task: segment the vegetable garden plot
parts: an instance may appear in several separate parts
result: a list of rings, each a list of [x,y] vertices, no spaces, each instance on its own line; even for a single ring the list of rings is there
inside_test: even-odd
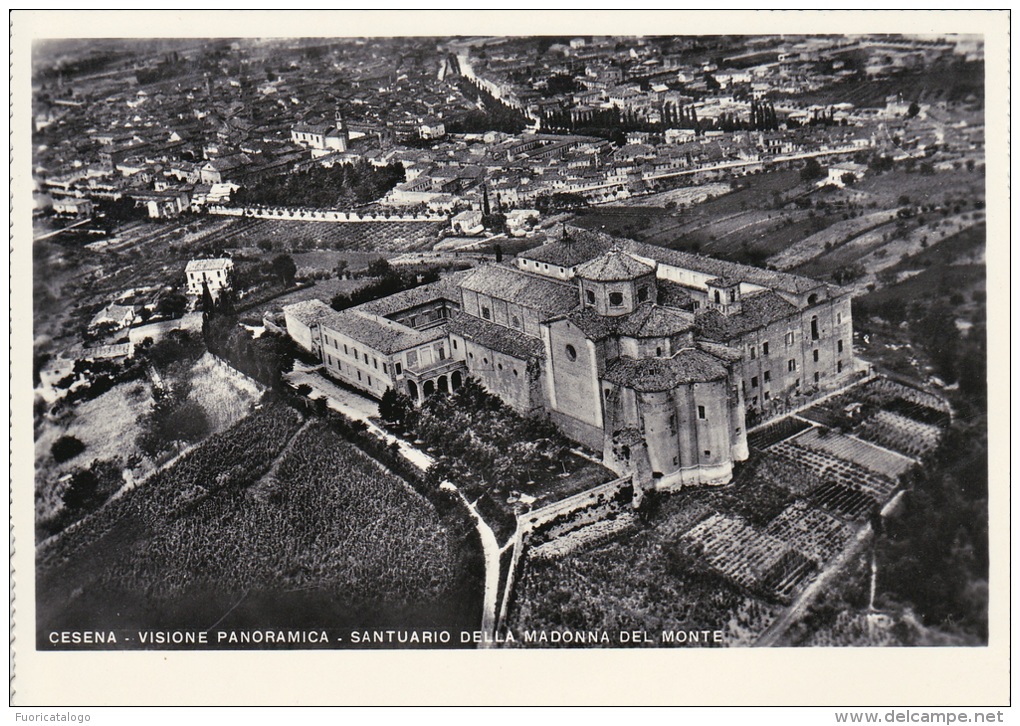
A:
[[[226,240],[232,247],[254,247],[264,242],[277,243],[295,250],[316,248],[371,251],[376,252],[401,252],[431,249],[438,238],[439,232],[446,227],[445,223],[427,222],[386,221],[349,223],[290,220],[249,220],[251,224],[232,229]]]
[[[799,435],[794,441],[799,447],[826,453],[865,468],[880,475],[892,478],[898,477],[914,466],[916,462],[901,454],[883,449],[867,442],[830,431],[824,433],[816,428]]]
[[[748,443],[750,447],[763,450],[810,427],[810,423],[799,418],[791,416],[769,424],[748,434]]]
[[[809,559],[822,566],[843,549],[853,535],[854,530],[853,526],[801,500],[788,507],[766,527],[765,532],[783,541]]]
[[[687,556],[717,572],[726,579],[748,590],[788,602],[799,587],[816,568],[814,563],[776,537],[750,526],[740,518],[724,514],[713,514],[680,537],[680,544]]]
[[[768,452],[769,457],[778,456],[807,468],[822,482],[835,482],[863,492],[877,501],[883,503],[889,499],[898,486],[897,480],[868,470],[853,462],[847,461],[823,451],[809,449],[789,441],[774,445]]]
[[[924,423],[938,425],[946,425],[951,414],[951,410],[947,402],[934,394],[884,378],[878,378],[855,389],[855,393],[860,400],[875,404],[884,409],[890,410]]]
[[[941,437],[941,429],[936,426],[924,423],[890,411],[881,410],[861,424],[855,434],[862,439],[874,442],[882,446],[916,458],[923,457],[935,449]]]
[[[810,498],[813,503],[822,508],[845,518],[862,521],[868,517],[878,504],[875,499],[860,489],[847,484],[831,482],[821,486],[813,492]]]

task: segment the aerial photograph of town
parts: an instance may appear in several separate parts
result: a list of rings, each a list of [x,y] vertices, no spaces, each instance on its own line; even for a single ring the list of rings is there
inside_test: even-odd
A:
[[[31,47],[31,111],[34,538],[35,631],[36,650],[685,648],[988,645],[989,551],[984,38],[978,35],[814,35],[485,36],[36,40]]]

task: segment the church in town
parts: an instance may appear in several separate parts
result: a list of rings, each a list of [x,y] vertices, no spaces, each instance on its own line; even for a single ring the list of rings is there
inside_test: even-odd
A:
[[[601,454],[607,467],[662,490],[729,482],[734,463],[748,458],[747,423],[794,406],[801,395],[845,384],[854,372],[850,294],[841,288],[801,276],[728,262],[565,226],[562,235],[507,262],[489,264],[445,277],[440,281],[338,312],[316,299],[284,307],[288,334],[302,347],[320,357],[328,374],[377,398],[391,387],[419,402],[433,393],[455,390],[470,375],[520,413],[544,413],[570,438]]]

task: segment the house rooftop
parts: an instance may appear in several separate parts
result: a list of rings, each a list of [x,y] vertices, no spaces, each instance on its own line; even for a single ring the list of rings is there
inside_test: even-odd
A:
[[[491,264],[481,266],[472,270],[462,278],[460,286],[463,291],[473,292],[520,305],[550,316],[566,313],[576,307],[579,303],[577,290],[573,285],[554,281],[548,278],[522,272],[511,266],[503,264]]]
[[[544,355],[542,343],[539,339],[513,329],[475,317],[459,311],[454,313],[448,325],[449,332],[479,344],[489,349],[524,361]]]
[[[625,357],[614,360],[607,365],[604,379],[619,386],[643,392],[654,392],[671,390],[679,385],[718,380],[724,380],[727,376],[727,366],[713,355],[698,348],[685,348],[670,358],[654,358],[636,359]]]
[[[614,249],[577,267],[575,274],[579,277],[590,280],[607,282],[612,281],[625,281],[655,273],[655,265],[643,262],[620,250]]]

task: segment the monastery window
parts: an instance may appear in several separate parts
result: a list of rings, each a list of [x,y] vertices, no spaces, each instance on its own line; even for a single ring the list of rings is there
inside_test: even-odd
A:
[[[817,383],[819,382],[820,376],[819,372],[815,372],[814,375],[814,382]]]
[[[700,309],[700,302],[696,301],[695,300],[693,306],[695,310]]]
[[[638,299],[641,303],[648,299],[648,290],[647,286],[641,286],[638,291]]]
[[[383,373],[386,374],[388,373],[388,367],[386,363],[384,362],[382,366]]]
[[[446,356],[446,353],[444,348],[441,344],[438,348],[438,359],[441,360],[445,360]]]
[[[796,360],[791,358],[788,362],[788,372],[791,372],[796,371]]]
[[[365,364],[367,365],[369,361],[369,357],[366,352],[363,355]]]
[[[372,361],[375,369],[378,369],[378,361],[377,359],[373,357]]]
[[[489,362],[487,357],[483,357],[483,364],[488,365]]]
[[[457,338],[452,338],[451,341],[452,347],[454,350],[458,349],[458,343],[456,339]]]
[[[586,293],[586,299],[589,304],[595,304],[595,293],[589,289]]]
[[[704,456],[709,457],[711,456],[711,451],[709,450],[704,450]]]
[[[717,304],[721,303],[721,299],[720,292],[715,290],[714,295],[714,302]]]
[[[359,354],[356,348],[352,348],[352,355],[354,359],[357,359]]]
[[[500,371],[504,370],[503,369],[503,365],[500,363],[497,364],[497,369]]]
[[[358,371],[357,374],[358,380],[361,381],[362,379],[362,375],[360,371]]]
[[[575,348],[571,345],[567,344],[565,348],[566,353],[568,358],[572,361],[576,361],[577,357],[577,353]]]
[[[819,335],[818,320],[817,316],[813,316],[811,322],[811,334],[812,340],[819,340]]]
[[[751,378],[751,387],[753,388],[757,388],[759,383],[759,379],[756,376]]]
[[[416,316],[410,316],[409,319],[408,323],[409,327],[415,327],[416,325]]]
[[[611,306],[623,306],[623,297],[622,293],[618,292],[611,292],[609,295],[609,301]]]
[[[473,360],[474,358],[474,357],[473,353],[469,352],[468,354],[468,358]]]
[[[344,351],[345,355],[349,355],[349,350],[347,345],[345,343],[344,346]]]
[[[768,356],[769,354],[769,344],[766,340],[762,345],[762,355],[764,356]]]
[[[808,298],[808,304],[811,305],[815,305],[818,301],[818,295],[816,294],[811,294]]]
[[[679,458],[678,456],[674,456],[673,459],[673,465],[675,466],[679,465]]]
[[[706,419],[706,411],[704,405],[700,405],[697,407],[698,417],[700,419]]]
[[[840,361],[837,361],[837,368],[836,366],[837,373],[842,372],[843,366],[842,360],[838,360]]]
[[[394,365],[394,371],[396,375],[400,375],[402,372],[402,367],[400,362],[395,362]]]
[[[662,349],[661,347],[657,347],[656,350],[656,356],[662,356]]]
[[[819,352],[816,348],[812,353],[813,362],[818,362],[819,360]]]
[[[837,352],[842,353],[843,351],[843,340],[838,340],[837,343]]]
[[[736,292],[735,290],[731,290],[729,294],[730,302],[732,303],[736,301]]]
[[[333,361],[331,356],[329,355],[327,355],[327,359],[328,365],[332,366],[333,365]]]
[[[785,338],[785,345],[788,347],[794,344],[795,340],[795,333],[792,331],[786,333]]]
[[[371,376],[368,376],[367,379],[367,383],[370,387],[372,384],[372,380]]]
[[[770,382],[771,380],[771,375],[769,370],[767,370],[763,372],[763,381],[766,382]]]
[[[841,313],[837,312],[836,317],[836,323],[840,325],[842,321],[842,317]]]
[[[751,360],[755,360],[757,356],[756,355],[756,347],[754,346],[750,346],[749,348],[750,358]]]
[[[766,401],[770,400],[770,392],[766,390],[763,394],[763,399]]]
[[[517,369],[513,369],[513,374],[516,378],[519,375]]]
[[[482,306],[481,311],[483,318],[487,320],[491,319],[491,313],[489,308],[485,306]]]
[[[800,385],[800,380],[799,378],[795,380],[794,384],[794,388],[795,388],[799,389]]]

